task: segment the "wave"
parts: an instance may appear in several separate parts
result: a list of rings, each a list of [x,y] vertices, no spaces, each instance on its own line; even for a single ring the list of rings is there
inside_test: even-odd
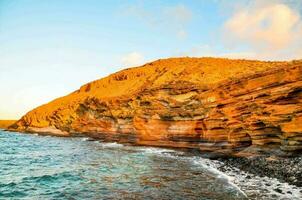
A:
[[[80,139],[83,141],[97,141],[93,139],[88,137],[84,137]]]
[[[283,183],[278,180],[274,178],[264,177],[260,177],[240,170],[240,169],[233,167],[229,167],[226,171],[222,172],[219,168],[223,166],[223,162],[215,160],[211,160],[206,158],[202,158],[197,156],[182,156],[181,152],[165,149],[149,148],[144,151],[150,153],[155,153],[161,156],[169,157],[180,160],[187,160],[193,164],[201,167],[210,173],[217,177],[216,178],[226,182],[230,186],[238,191],[238,193],[248,198],[257,199],[285,199],[298,200],[302,199],[301,188],[296,187],[287,183]],[[173,152],[175,153],[168,153]]]
[[[209,170],[215,174],[217,174],[218,178],[222,177],[228,180],[228,183],[235,187],[242,192],[249,198],[253,197],[257,194],[257,199],[286,199],[297,200],[302,199],[301,188],[291,185],[287,183],[282,183],[274,178],[265,177],[261,177],[242,171],[239,169],[234,167],[230,167],[224,172],[222,172],[218,169],[223,163],[219,161],[216,161],[203,158],[194,158],[192,161],[196,164],[201,165]]]
[[[195,158],[192,160],[194,164],[201,165],[201,166],[217,176],[216,178],[224,180],[228,184],[234,188],[242,195],[247,198],[248,198],[247,194],[237,185],[233,182],[234,178],[229,176],[226,174],[222,172],[216,168],[217,164],[215,161],[212,161],[208,159],[199,158]]]
[[[155,154],[171,153],[176,151],[175,150],[160,148],[153,147],[149,147],[147,148],[142,148],[140,149],[146,153]]]
[[[105,143],[103,142],[99,144],[102,144],[100,145],[106,148],[116,148],[125,147],[123,146],[125,145],[114,142],[112,143]]]

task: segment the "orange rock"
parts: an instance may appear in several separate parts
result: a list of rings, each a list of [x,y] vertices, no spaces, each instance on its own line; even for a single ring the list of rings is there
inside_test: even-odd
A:
[[[281,126],[282,131],[286,133],[294,132],[296,133],[300,133],[301,136],[302,134],[302,114],[301,116],[293,117],[293,119],[290,119],[292,120],[286,123],[282,123]]]
[[[199,149],[205,151],[230,152],[238,148],[243,148],[252,145],[268,145],[272,144],[286,151],[302,150],[301,134],[302,130],[302,61],[284,62],[270,62],[226,59],[220,58],[171,58],[148,63],[140,67],[126,69],[99,80],[86,84],[76,91],[37,108],[28,113],[9,128],[20,131],[34,131],[39,132],[50,127],[49,132],[55,134],[59,131],[65,133],[86,135],[100,139],[144,145],[162,146]]]
[[[0,128],[4,129],[8,128],[8,127],[16,122],[16,120],[0,120]]]

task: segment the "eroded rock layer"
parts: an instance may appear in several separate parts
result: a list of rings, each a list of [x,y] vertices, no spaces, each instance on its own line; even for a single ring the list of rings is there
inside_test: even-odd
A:
[[[302,61],[284,62],[268,62],[206,58],[173,58],[153,62],[140,67],[127,69],[83,86],[78,90],[66,96],[35,109],[24,116],[10,128],[20,131],[50,133],[63,136],[76,135],[86,135],[105,140],[131,143],[145,145],[192,148],[208,151],[229,151],[254,145],[273,145],[285,151],[295,151],[302,150]]]

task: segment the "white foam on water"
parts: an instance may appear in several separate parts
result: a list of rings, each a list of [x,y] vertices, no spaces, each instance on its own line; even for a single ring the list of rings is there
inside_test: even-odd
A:
[[[234,188],[242,195],[246,197],[248,197],[242,189],[241,191],[241,188],[233,182],[234,178],[229,176],[224,173],[220,171],[215,167],[218,164],[214,162],[212,164],[211,161],[212,160],[200,158],[195,158],[192,160],[194,164],[201,165],[201,166],[209,171],[214,174],[217,175],[217,178],[225,180],[230,186]]]
[[[274,178],[264,177],[260,177],[244,171],[234,167],[228,167],[225,172],[220,171],[219,167],[223,166],[223,162],[220,161],[203,158],[197,156],[189,157],[177,156],[182,154],[178,152],[170,150],[177,153],[175,154],[164,153],[171,151],[166,149],[148,148],[145,152],[157,153],[158,155],[172,157],[178,159],[188,160],[194,164],[198,165],[212,173],[217,176],[217,178],[227,182],[230,186],[237,190],[239,193],[243,195],[249,199],[270,200],[302,200],[302,188],[297,187],[293,185],[287,183],[283,183],[278,180]],[[278,192],[280,189],[282,193]]]
[[[154,147],[149,147],[147,148],[141,148],[141,151],[142,149],[145,153],[156,154],[171,153],[176,151],[169,149],[158,148]]]
[[[120,148],[124,146],[125,145],[114,142],[112,143],[107,142],[109,143],[101,142],[103,143],[100,143],[103,147],[108,148]]]
[[[84,137],[80,139],[83,141],[90,141],[91,139],[92,138]]]
[[[302,199],[302,194],[300,191],[302,189],[287,183],[282,183],[274,178],[264,177],[260,177],[240,170],[240,169],[233,167],[228,168],[225,173],[217,169],[224,164],[220,161],[216,161],[202,158],[196,158],[192,161],[197,164],[200,164],[208,169],[212,172],[220,177],[227,179],[230,184],[235,187],[239,190],[243,192],[248,198],[265,199],[279,199],[298,200]],[[282,193],[275,190],[282,190]]]
[[[216,161],[214,161],[207,159],[202,158],[194,156],[192,157],[186,157],[180,156],[184,153],[183,152],[175,151],[171,150],[170,152],[173,152],[177,154],[170,154],[168,153],[164,154],[161,152],[169,152],[169,150],[165,149],[159,149],[158,151],[154,151],[156,152],[163,156],[168,157],[174,158],[175,159],[187,161],[191,162],[196,165],[200,166],[204,169],[216,176],[217,179],[220,179],[225,182],[231,187],[237,191],[241,196],[248,198],[248,197],[243,190],[233,182],[232,183],[233,178],[225,174],[217,169],[217,167],[214,167],[217,165]]]
[[[260,189],[266,192],[264,199],[269,199],[267,198],[276,199],[292,199],[290,200],[297,199],[302,199],[302,194],[300,191],[302,188],[299,189],[298,187],[291,185],[287,183],[282,183],[276,179],[274,178],[265,177],[261,177],[245,172],[238,170],[240,169],[233,168],[226,172],[229,176],[234,177],[234,182],[240,184],[241,187],[249,193],[252,193]],[[282,193],[281,193],[276,190],[281,190]],[[251,177],[248,180],[247,177]]]

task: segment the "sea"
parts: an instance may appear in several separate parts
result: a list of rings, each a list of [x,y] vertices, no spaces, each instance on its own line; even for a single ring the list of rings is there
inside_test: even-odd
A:
[[[116,143],[107,143],[99,141],[93,141],[88,138],[77,137],[73,138],[68,138],[34,135],[36,134],[24,134],[0,130],[0,199],[39,199],[43,200],[52,199],[80,200],[85,199],[154,199],[158,200],[167,199],[185,200],[190,199],[212,200],[245,199],[302,199],[301,189],[268,177],[261,177],[243,172],[235,168],[231,168],[226,172],[219,171],[220,161],[208,159],[186,152],[175,150],[160,148],[124,145]],[[277,187],[282,188],[283,194],[278,193],[273,189]]]

